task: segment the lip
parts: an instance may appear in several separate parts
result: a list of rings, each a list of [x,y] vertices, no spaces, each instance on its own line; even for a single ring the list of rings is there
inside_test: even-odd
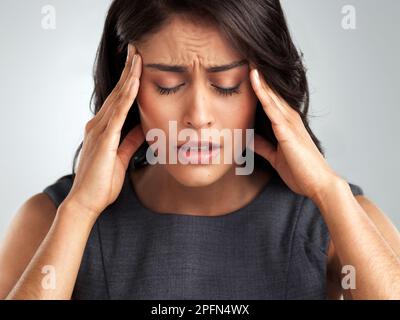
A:
[[[202,140],[204,141],[191,141],[182,143],[177,146],[178,150],[179,149],[183,146],[185,146],[185,148],[196,147],[200,148],[203,146],[208,146],[210,150],[211,149],[216,149],[221,148],[221,145],[217,143],[210,141]]]
[[[213,143],[209,141],[191,141],[191,142],[180,144],[177,149],[180,156],[184,159],[185,163],[198,164],[210,164],[210,162],[214,158],[219,154],[221,150],[221,146],[219,144]],[[202,146],[208,146],[208,148],[204,150],[200,149],[195,150],[191,150],[191,147],[196,147],[200,148]]]

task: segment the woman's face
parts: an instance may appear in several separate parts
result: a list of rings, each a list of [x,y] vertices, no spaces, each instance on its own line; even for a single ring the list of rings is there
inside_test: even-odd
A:
[[[237,166],[231,154],[231,162],[225,160],[224,151],[230,144],[232,151],[236,151],[235,146],[241,145],[240,154],[246,146],[245,135],[246,128],[253,128],[255,111],[257,99],[250,82],[249,75],[249,67],[246,62],[226,70],[209,70],[210,67],[229,65],[243,60],[222,36],[216,27],[209,24],[195,24],[181,16],[174,16],[160,31],[135,44],[142,58],[143,66],[137,100],[139,107],[142,126],[145,134],[151,129],[160,129],[166,134],[166,154],[167,164],[163,165],[164,169],[180,183],[187,186],[205,186],[211,184],[219,179],[230,170]],[[198,140],[201,140],[201,130],[208,129],[223,131],[229,130],[233,136],[233,129],[242,129],[240,139],[233,139],[231,144],[222,138],[217,141],[221,145],[219,162],[207,164],[183,164],[179,162],[172,164],[168,164],[170,146],[173,148],[188,141],[189,138],[178,139],[176,135],[174,137],[169,134],[169,121],[175,121],[178,134],[183,129],[193,129],[197,134]],[[171,66],[182,66],[182,70],[168,70],[154,66],[161,64]],[[219,89],[238,87],[236,92],[223,94]],[[162,88],[175,88],[169,92]]]

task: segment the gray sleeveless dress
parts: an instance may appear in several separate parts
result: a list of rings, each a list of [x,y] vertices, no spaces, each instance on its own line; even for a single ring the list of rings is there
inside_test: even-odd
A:
[[[225,215],[212,217],[175,214],[160,214],[144,207],[138,200],[127,173],[122,190],[116,201],[105,209],[92,228],[84,253],[71,299],[282,299],[326,299],[326,271],[329,231],[318,209],[310,199],[292,192],[278,175],[273,175],[262,191],[251,203],[240,209]],[[72,175],[65,175],[43,190],[57,206],[64,200],[72,185]],[[349,183],[354,195],[363,194],[363,190],[357,185]]]

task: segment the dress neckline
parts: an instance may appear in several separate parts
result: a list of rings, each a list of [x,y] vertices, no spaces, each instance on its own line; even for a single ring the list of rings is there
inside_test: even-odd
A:
[[[148,216],[157,218],[158,217],[185,219],[202,219],[206,220],[215,219],[226,219],[238,216],[247,212],[250,212],[253,207],[269,195],[278,178],[277,174],[274,172],[271,173],[270,177],[259,193],[249,202],[242,207],[233,211],[224,214],[208,216],[209,215],[201,215],[183,214],[171,212],[163,213],[157,212],[145,206],[139,199],[135,190],[128,170],[125,176],[125,187],[127,191],[127,196],[133,198],[133,200],[140,208],[143,213]]]

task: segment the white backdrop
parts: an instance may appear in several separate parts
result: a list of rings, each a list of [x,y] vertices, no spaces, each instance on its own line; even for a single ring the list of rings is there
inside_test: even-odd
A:
[[[400,161],[399,143],[400,131],[398,123],[400,119],[398,96],[400,84],[398,77],[400,69],[400,49],[398,31],[400,27],[400,0],[362,0],[354,1],[287,0],[282,2],[296,43],[304,53],[311,88],[311,125],[327,152],[328,160],[335,170],[348,180],[361,186],[366,194],[400,227],[400,205],[398,201],[400,174],[398,168]],[[1,200],[0,233],[2,237],[12,217],[27,198],[41,191],[59,177],[71,171],[73,155],[83,136],[84,125],[90,119],[89,102],[92,89],[92,66],[110,0],[63,1],[59,0],[0,0],[0,71],[0,95],[1,117],[0,135],[1,153],[0,164],[2,171],[0,182]],[[55,11],[55,29],[43,29],[44,15],[42,9],[49,4]],[[342,20],[354,9],[356,30],[343,28]],[[345,6],[351,4],[350,12]]]

